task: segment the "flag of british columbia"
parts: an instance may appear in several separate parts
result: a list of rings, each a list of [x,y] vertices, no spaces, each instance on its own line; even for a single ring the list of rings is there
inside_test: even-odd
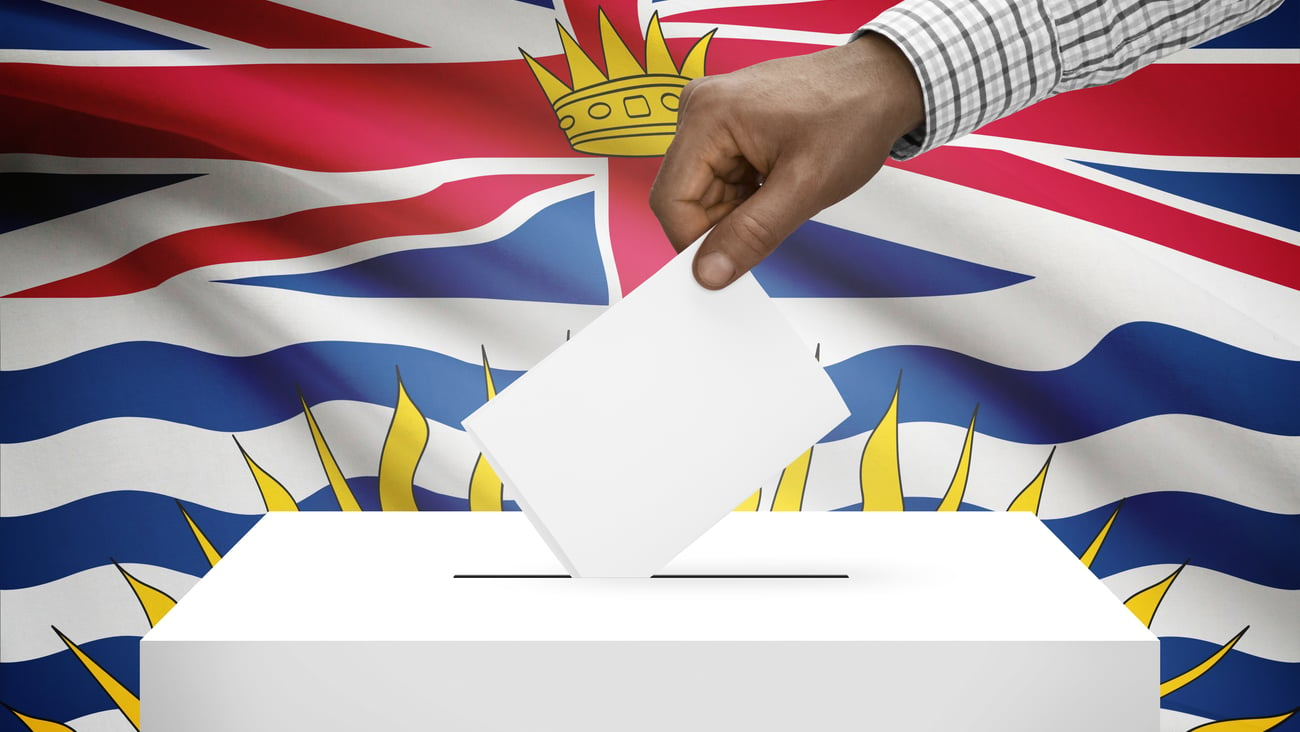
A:
[[[0,730],[123,732],[139,727],[139,639],[267,510],[514,510],[514,500],[459,426],[461,420],[654,272],[673,253],[645,203],[686,79],[840,44],[889,0],[477,0],[306,0],[176,3],[163,0],[2,0],[0,14],[0,695]],[[905,163],[890,163],[870,186],[804,224],[755,274],[827,368],[852,415],[736,510],[1032,510],[1160,638],[1162,731],[1300,729],[1300,410],[1300,0],[1289,0],[1267,18],[1159,62],[1114,85],[1061,95]]]

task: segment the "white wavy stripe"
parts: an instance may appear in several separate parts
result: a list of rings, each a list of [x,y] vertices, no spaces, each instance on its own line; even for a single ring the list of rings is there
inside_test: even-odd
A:
[[[1080,359],[1107,333],[1126,322],[1158,321],[1265,355],[1300,360],[1300,321],[1291,315],[1300,311],[1300,293],[1088,222],[916,174],[887,168],[867,187],[816,217],[819,221],[918,248],[1030,276],[1031,280],[988,292],[954,296],[901,298],[777,300],[808,341],[822,343],[822,362],[832,364],[868,350],[899,344],[926,345],[949,349],[1007,367],[1034,370],[1059,369]]]
[[[79,645],[110,637],[141,637],[149,630],[148,618],[127,581],[111,563],[72,574],[44,584],[27,588],[0,590],[0,603],[5,609],[0,615],[0,630],[5,640],[0,656],[0,663],[12,663],[40,658],[64,651],[66,647],[50,627],[56,627]],[[123,568],[139,580],[160,590],[179,600],[200,578],[162,567],[145,564],[123,563]]]
[[[162,342],[227,356],[248,356],[299,343],[334,341],[395,344],[434,351],[471,363],[481,363],[481,348],[486,348],[492,367],[521,371],[531,367],[604,311],[604,306],[461,299],[405,299],[333,298],[267,288],[228,285],[193,309],[179,307],[188,300],[172,296],[177,287],[127,300],[105,301],[98,309],[86,300],[51,300],[29,308],[22,300],[0,303],[0,328],[5,329],[4,369],[13,370],[43,365],[86,350],[125,341]]]
[[[164,421],[139,418],[117,418],[88,424],[42,440],[0,446],[0,482],[3,486],[0,517],[16,517],[46,511],[89,496],[128,490],[152,492],[229,513],[260,514],[266,510],[259,491],[230,433],[211,431]],[[238,434],[239,443],[255,462],[279,481],[299,501],[328,485],[305,417],[300,414],[279,424]],[[332,401],[313,406],[312,411],[344,476],[376,476],[379,459],[393,413],[391,407],[347,401]],[[430,438],[414,479],[420,487],[465,499],[478,451],[463,431],[428,419]],[[396,378],[391,387],[396,400]]]
[[[137,730],[121,712],[115,709],[110,709],[82,716],[65,723],[72,728],[77,732],[137,732]]]
[[[1194,715],[1161,708],[1160,713],[1160,732],[1187,732],[1191,729],[1214,720]]]
[[[319,255],[284,261],[228,264],[191,270],[147,291],[105,298],[17,298],[0,301],[0,329],[5,335],[6,347],[0,350],[0,366],[7,370],[31,368],[98,347],[126,341],[164,342],[228,356],[246,356],[301,342],[324,341],[388,342],[437,351],[471,362],[480,361],[480,346],[486,346],[494,366],[525,370],[564,341],[567,332],[580,330],[604,310],[604,306],[456,298],[349,298],[219,282],[246,276],[318,271],[413,247],[472,245],[508,234],[544,207],[591,189],[588,181],[575,181],[525,198],[494,221],[471,231],[428,237],[399,237],[370,241]],[[606,294],[612,303],[621,296],[604,226],[597,226],[600,255],[605,266]],[[604,196],[597,194],[598,217],[604,204]]]
[[[1300,635],[1297,631],[1300,614],[1300,590],[1283,590],[1252,583],[1227,574],[1195,566],[1195,557],[1175,580],[1159,606],[1150,628],[1159,637],[1193,638],[1221,645],[1246,627],[1251,626],[1234,649],[1262,658],[1290,663],[1300,663]],[[1121,600],[1168,577],[1178,565],[1149,565],[1132,569],[1102,579],[1108,588]]]
[[[518,159],[468,158],[386,170],[339,173],[324,173],[258,163],[212,160],[161,160],[73,159],[39,155],[4,155],[0,157],[0,171],[55,173],[202,173],[199,177],[119,200],[0,235],[0,293],[11,293],[100,267],[141,246],[168,235],[197,228],[276,217],[308,209],[402,199],[426,193],[443,184],[472,177],[505,174],[604,174],[603,159]]]
[[[1300,474],[1300,438],[1269,435],[1194,416],[1162,415],[1123,425],[1109,431],[1057,446],[1048,473],[1039,514],[1044,519],[1075,516],[1131,496],[1160,492],[1186,492],[1213,497],[1261,511],[1300,515],[1300,491],[1295,490],[1295,476]],[[1004,510],[1036,475],[1052,452],[1053,445],[1025,445],[980,434],[978,421],[964,502],[990,509]],[[904,496],[943,498],[952,479],[965,438],[965,426],[910,422],[899,425],[899,460]],[[829,510],[861,502],[859,461],[870,432],[815,446],[804,503],[805,510]],[[775,477],[764,484],[769,501],[777,482]],[[909,399],[905,376],[900,401]],[[882,383],[883,399],[893,386]]]

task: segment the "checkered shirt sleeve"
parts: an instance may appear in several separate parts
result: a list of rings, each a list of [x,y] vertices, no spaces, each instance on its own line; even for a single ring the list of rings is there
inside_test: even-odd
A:
[[[1281,0],[904,0],[863,27],[858,33],[875,32],[893,41],[911,61],[922,85],[927,121],[898,141],[892,151],[894,158],[905,159],[952,140],[983,125],[1060,92],[1111,83],[1166,54],[1205,41],[1267,14],[1281,4]]]

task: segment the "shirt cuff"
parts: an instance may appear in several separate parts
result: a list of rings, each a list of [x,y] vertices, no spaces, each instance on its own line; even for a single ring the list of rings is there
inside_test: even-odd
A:
[[[894,143],[890,155],[903,160],[942,145],[987,123],[1049,96],[1060,78],[1061,70],[1053,19],[1045,0],[904,0],[860,29],[854,38],[872,31],[895,43],[913,65],[923,90],[926,122]]]

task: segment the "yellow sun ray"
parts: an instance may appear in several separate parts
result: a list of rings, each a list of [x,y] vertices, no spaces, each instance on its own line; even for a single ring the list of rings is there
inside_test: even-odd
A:
[[[898,409],[901,374],[893,396],[886,412],[869,437],[862,453],[860,468],[860,484],[863,500],[862,511],[903,511],[903,498],[898,453]]]
[[[30,732],[76,732],[72,728],[64,724],[57,722],[27,715],[21,713],[11,707],[4,705]]]
[[[1086,567],[1091,567],[1102,545],[1106,539],[1114,523],[1119,512],[1123,505],[1123,499],[1117,505],[1111,515],[1097,535],[1092,541],[1081,556],[1081,560]]]
[[[1266,732],[1275,728],[1300,713],[1300,707],[1280,715],[1244,719],[1228,720],[1207,723],[1194,728],[1188,732]]]
[[[807,450],[790,463],[782,472],[772,500],[771,511],[790,512],[801,511],[809,473],[814,446],[810,446]],[[820,362],[820,342],[815,349],[814,357]],[[758,509],[756,502],[754,511]]]
[[[969,476],[973,444],[974,430],[979,407],[977,403],[972,415],[965,438],[961,454],[951,482],[937,510],[942,511],[957,511],[961,503],[967,484]]]
[[[140,730],[140,700],[113,676],[87,655],[74,643],[55,627],[54,631],[110,698],[136,730]]]
[[[748,498],[736,507],[732,512],[754,512],[759,510],[761,502],[761,498],[762,488],[756,491]]]
[[[484,455],[480,453],[477,459],[470,478],[469,499],[469,510],[474,511],[503,511],[503,483]]]
[[[481,452],[471,474],[468,494],[469,498],[470,511],[501,511],[503,507],[503,483]],[[487,401],[494,399],[497,393],[485,347],[481,346],[483,367]]]
[[[221,555],[192,518],[178,499],[177,504],[181,511],[188,525],[210,566],[214,566],[221,559]]]
[[[1016,496],[1006,511],[1013,512],[1030,512],[1037,515],[1040,505],[1046,478],[1055,451],[1054,447],[1036,477]]]
[[[1187,671],[1161,683],[1160,688],[1160,696],[1163,697],[1183,687],[1199,678],[1220,662],[1245,634],[1250,629],[1248,625],[1204,661]]]
[[[176,605],[177,601],[166,593],[140,580],[128,572],[114,560],[114,565],[128,583],[148,618],[150,626],[153,627]]]
[[[1185,562],[1177,568],[1172,574],[1158,582],[1134,594],[1124,602],[1125,606],[1139,618],[1149,628],[1160,604],[1171,586],[1181,572],[1187,566]]]
[[[236,437],[235,443],[254,477],[266,507],[268,511],[298,511],[298,506],[292,496],[282,484],[258,465],[244,449]]]
[[[780,476],[771,507],[771,511],[801,511],[809,473],[811,460],[814,448],[810,447],[786,467]]]
[[[323,468],[341,511],[361,511],[360,507],[353,493],[336,461],[312,412],[300,389],[299,398],[305,415]]]
[[[398,372],[398,400],[381,455],[379,470],[379,492],[381,511],[418,511],[414,496],[414,476],[419,461],[427,444],[429,431],[426,419],[410,398]]]

